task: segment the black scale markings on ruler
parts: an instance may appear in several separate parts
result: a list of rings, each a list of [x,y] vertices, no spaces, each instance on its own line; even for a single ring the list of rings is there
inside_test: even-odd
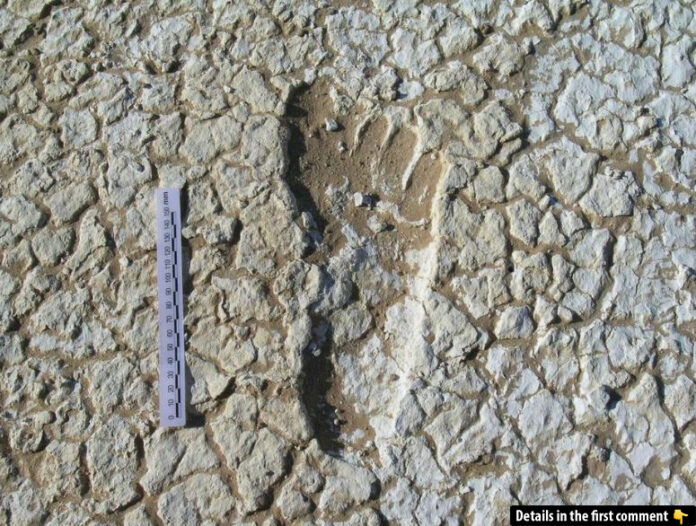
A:
[[[157,242],[159,325],[160,344],[159,351],[159,361],[160,427],[175,427],[184,426],[186,421],[184,337],[183,328],[183,287],[182,272],[180,192],[175,188],[159,188],[157,192]]]

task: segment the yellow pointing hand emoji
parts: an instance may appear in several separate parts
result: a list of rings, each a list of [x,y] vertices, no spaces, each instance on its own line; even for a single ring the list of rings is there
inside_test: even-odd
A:
[[[675,520],[679,520],[681,526],[683,523],[683,518],[688,516],[688,515],[684,513],[679,509],[675,509],[673,517]]]

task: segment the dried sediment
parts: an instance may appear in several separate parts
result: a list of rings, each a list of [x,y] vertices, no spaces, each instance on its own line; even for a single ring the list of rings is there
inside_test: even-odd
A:
[[[10,0],[0,10],[0,375],[0,523],[115,523],[402,524],[506,523],[510,503],[689,502],[694,500],[696,389],[694,385],[694,102],[693,9],[677,1],[637,1],[623,5],[582,2],[341,2],[306,1],[64,5]],[[190,428],[166,432],[157,429],[157,340],[153,189],[162,184],[184,188],[187,360],[190,371]]]

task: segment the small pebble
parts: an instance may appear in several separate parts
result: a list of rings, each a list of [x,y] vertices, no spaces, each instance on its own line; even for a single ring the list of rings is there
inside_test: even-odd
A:
[[[372,215],[368,218],[367,223],[368,227],[376,234],[382,232],[386,230],[388,226],[378,215]]]
[[[374,199],[369,195],[358,192],[353,194],[353,199],[355,206],[360,207],[372,207],[374,204]]]
[[[309,212],[305,211],[303,211],[301,215],[301,221],[303,228],[308,229],[315,229],[317,228],[316,223],[313,217]]]
[[[339,126],[336,120],[332,118],[326,118],[325,123],[325,129],[330,132],[338,131],[339,127]]]

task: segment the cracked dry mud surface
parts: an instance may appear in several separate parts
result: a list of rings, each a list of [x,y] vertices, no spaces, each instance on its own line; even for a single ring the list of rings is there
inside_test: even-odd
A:
[[[573,0],[343,1],[302,0],[83,2],[1,0],[0,15],[0,524],[456,524],[506,524],[511,503],[691,503],[696,499],[695,279],[696,88],[694,78],[696,19],[689,3],[676,0],[592,1]],[[165,432],[157,427],[157,327],[154,189],[162,184],[183,187],[187,350],[191,401],[188,428]]]

